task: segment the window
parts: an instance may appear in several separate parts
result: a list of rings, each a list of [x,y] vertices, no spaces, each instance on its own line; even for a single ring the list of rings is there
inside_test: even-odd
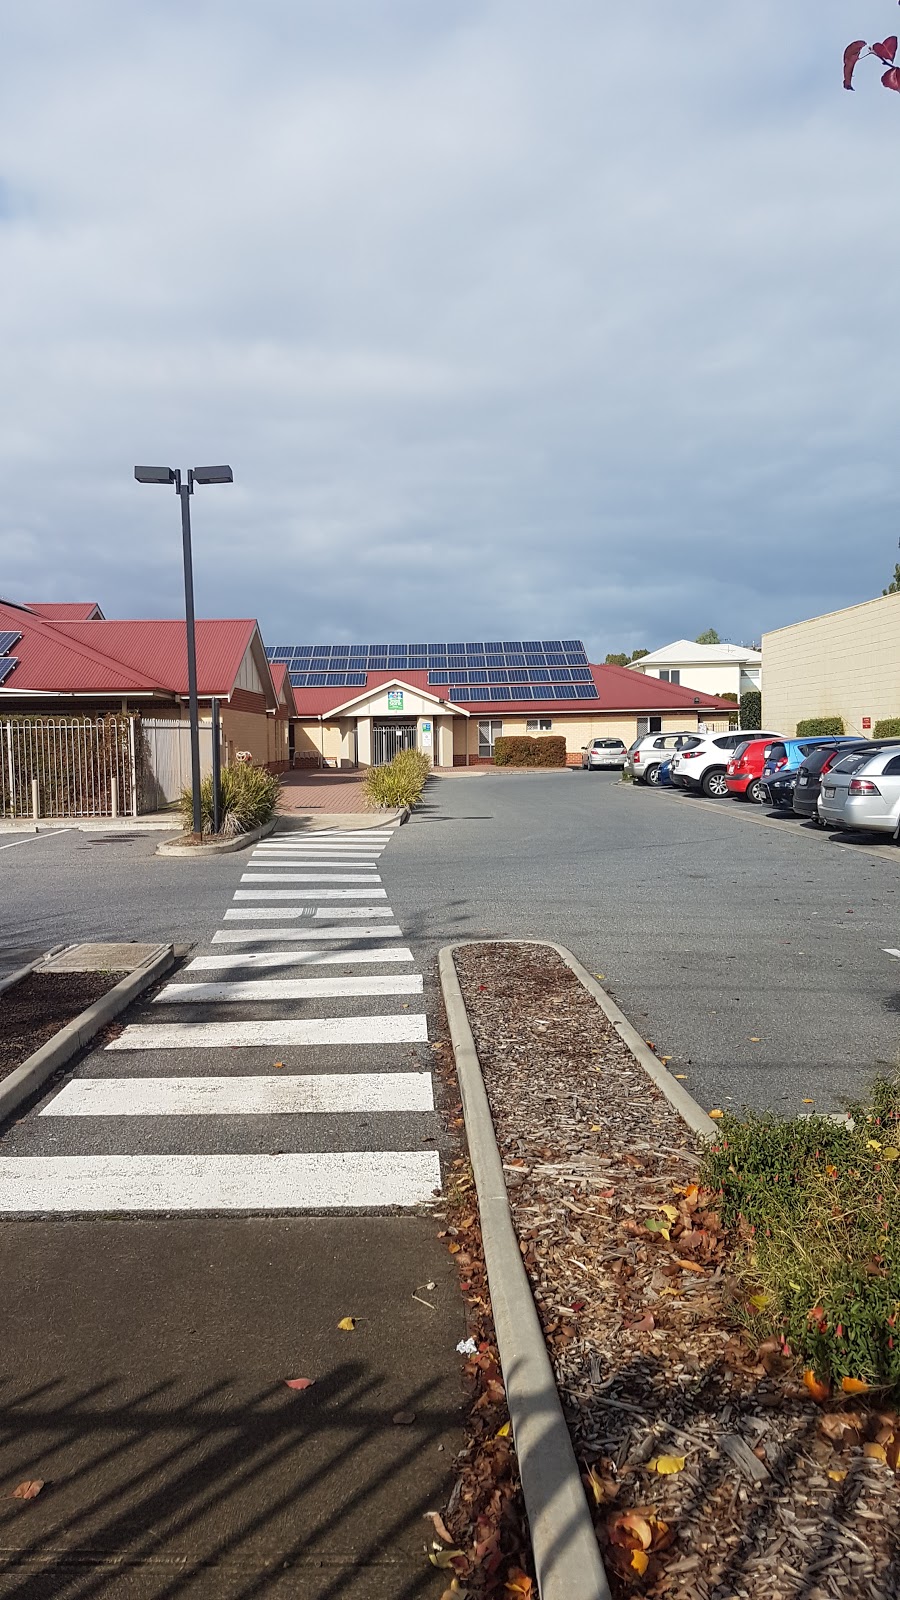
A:
[[[478,755],[482,758],[492,759],[494,752],[494,742],[502,733],[502,720],[485,720],[478,723]]]
[[[666,669],[659,672],[659,677],[661,681],[670,682],[676,685],[680,684],[680,669]]]
[[[637,735],[639,740],[651,734],[656,734],[661,732],[661,724],[662,720],[660,716],[639,716],[637,719]]]
[[[527,733],[549,732],[552,728],[552,719],[547,718],[527,719],[526,728]]]

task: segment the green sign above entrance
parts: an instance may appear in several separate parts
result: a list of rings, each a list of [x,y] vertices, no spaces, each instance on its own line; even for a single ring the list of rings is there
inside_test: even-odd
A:
[[[402,711],[404,708],[404,694],[402,690],[388,690],[387,705],[389,711]]]

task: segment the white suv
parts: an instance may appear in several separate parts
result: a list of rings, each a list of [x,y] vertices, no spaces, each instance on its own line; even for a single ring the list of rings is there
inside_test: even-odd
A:
[[[695,746],[701,742],[699,735],[686,732],[648,734],[639,739],[630,747],[625,764],[625,773],[631,776],[635,782],[656,786],[660,765],[674,756],[678,750]]]
[[[726,779],[726,767],[731,756],[738,746],[750,739],[779,739],[781,735],[763,730],[731,730],[727,733],[708,735],[700,739],[694,748],[677,751],[672,761],[671,774],[674,785],[715,798],[729,795]]]

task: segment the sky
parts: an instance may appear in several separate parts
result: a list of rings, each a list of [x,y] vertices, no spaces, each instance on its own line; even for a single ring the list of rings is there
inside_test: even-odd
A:
[[[854,95],[841,90],[841,51],[851,37],[883,38],[900,20],[891,0],[640,0],[252,0],[35,0],[3,7],[0,61],[0,595],[17,600],[97,599],[108,617],[182,614],[179,507],[171,490],[136,485],[133,464],[232,464],[234,486],[198,488],[192,504],[197,614],[258,616],[267,644],[580,636],[594,659],[715,629],[733,641],[880,594],[899,558],[896,460],[900,438],[898,137],[900,96],[881,89],[876,61],[861,62]]]

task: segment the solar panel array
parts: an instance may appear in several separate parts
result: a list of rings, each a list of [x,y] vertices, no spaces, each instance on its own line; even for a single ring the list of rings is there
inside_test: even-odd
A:
[[[367,673],[379,671],[395,672],[426,671],[429,687],[443,689],[447,698],[457,701],[593,700],[598,698],[583,643],[578,640],[511,640],[501,641],[417,644],[278,646],[268,651],[270,659],[286,664],[294,688],[341,687],[365,687]]]
[[[22,636],[21,632],[13,631],[0,631],[0,657],[8,655],[9,651],[12,647]]]
[[[17,658],[9,656],[8,652],[22,637],[21,631],[0,631],[0,686],[4,683],[19,663]]]
[[[0,657],[0,686],[4,683],[7,678],[18,664],[17,658],[7,656],[5,657]]]

